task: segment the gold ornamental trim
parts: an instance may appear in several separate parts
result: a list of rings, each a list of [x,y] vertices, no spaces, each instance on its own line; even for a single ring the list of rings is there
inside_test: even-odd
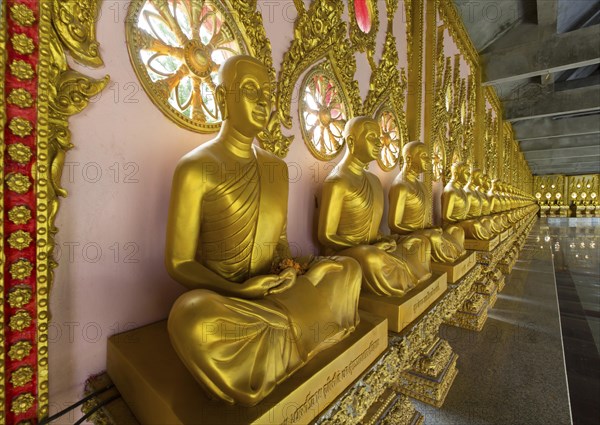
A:
[[[24,386],[30,382],[33,378],[34,372],[33,368],[28,366],[20,367],[13,372],[12,373],[10,379],[12,385],[16,387],[20,387]]]
[[[10,11],[10,15],[12,19],[21,25],[27,27],[31,27],[35,23],[36,19],[34,14],[32,10],[23,4],[19,3],[11,6]]]
[[[393,171],[402,159],[401,154],[402,147],[409,141],[407,119],[405,110],[407,79],[404,69],[398,72],[398,54],[396,44],[396,39],[393,34],[392,20],[389,20],[382,56],[379,63],[370,77],[370,88],[363,108],[363,112],[372,116],[381,124],[383,142],[382,155],[388,155],[394,159],[387,164],[381,155],[377,161],[380,167],[385,171]],[[382,115],[386,110],[390,113],[397,139],[393,141],[391,135],[385,133],[389,130],[381,123]]]
[[[3,88],[0,92],[0,124],[0,128],[4,129],[6,125],[6,120],[5,91],[4,86],[6,71],[7,51],[6,47],[7,35],[7,19],[0,19],[0,76]],[[5,326],[0,326],[0,388],[5,389],[6,385],[6,336]],[[5,298],[6,278],[5,273],[0,272],[0,323],[6,323],[5,312]],[[4,223],[0,227],[0,267],[5,268],[6,258],[4,254],[5,250],[4,241]],[[0,391],[0,409],[0,420],[4,421],[5,416],[6,396],[5,390]],[[4,172],[5,154],[5,149],[0,149],[0,182],[4,182],[5,176]],[[4,217],[5,212],[4,199],[4,186],[0,192],[0,217]],[[0,13],[3,18],[7,13],[7,8],[6,1],[0,2]],[[5,132],[0,130],[0,146],[5,146]],[[10,10],[12,20],[17,21],[16,16],[18,12]]]
[[[13,49],[19,53],[24,55],[33,53],[35,47],[32,39],[24,34],[17,34],[11,37],[11,42]]]
[[[450,34],[455,41],[461,53],[467,61],[471,69],[471,74],[475,74],[480,67],[479,55],[466,29],[453,1],[451,0],[438,0],[439,8],[439,13]]]
[[[278,82],[278,88],[276,100],[276,107],[281,123],[288,128],[292,128],[291,104],[295,85],[302,73],[324,58],[331,62],[336,78],[340,83],[345,98],[349,100],[348,119],[361,114],[362,102],[358,85],[354,78],[356,70],[356,62],[353,50],[349,41],[346,36],[346,23],[341,19],[345,4],[340,0],[315,0],[310,5],[309,9],[305,10],[303,4],[295,3],[299,14],[295,24],[294,37],[288,50],[284,56]]]
[[[16,89],[12,89],[7,99],[8,103],[16,105],[23,109],[33,106],[33,99],[30,93],[26,90],[22,88],[18,88]]]
[[[31,218],[31,212],[28,207],[21,205],[23,206],[16,206],[11,209],[8,213],[9,220],[13,223],[19,225],[26,224]]]
[[[16,361],[20,361],[29,356],[31,351],[33,347],[32,342],[23,340],[25,341],[19,341],[11,345],[9,349],[8,354],[11,360]]]
[[[30,302],[32,297],[32,293],[31,289],[27,286],[23,286],[21,287],[16,287],[10,290],[8,300],[9,305],[13,308],[20,308],[26,305]]]
[[[379,30],[379,14],[377,4],[377,0],[364,0],[369,10],[371,20],[370,25],[370,29],[366,32],[361,29],[359,24],[354,5],[354,0],[348,0],[349,37],[354,48],[360,52],[365,52],[373,70],[375,66],[373,59],[375,51],[376,38]]]
[[[13,60],[9,66],[11,73],[21,81],[25,81],[33,79],[35,73],[32,66],[28,63],[24,61],[19,59],[20,60]]]

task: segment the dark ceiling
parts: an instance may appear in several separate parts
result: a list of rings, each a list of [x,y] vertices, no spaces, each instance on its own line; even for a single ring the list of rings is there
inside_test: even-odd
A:
[[[504,106],[505,119],[512,122],[522,150],[534,175],[557,174],[570,175],[600,173],[600,0],[512,0],[490,1],[454,0],[472,40],[481,55],[484,68],[484,84],[494,86]]]

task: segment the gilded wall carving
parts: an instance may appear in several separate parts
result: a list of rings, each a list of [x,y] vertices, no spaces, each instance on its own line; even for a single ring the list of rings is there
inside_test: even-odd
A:
[[[288,128],[292,127],[291,105],[294,86],[301,74],[323,58],[331,62],[331,66],[336,78],[340,82],[344,97],[349,100],[348,118],[359,115],[362,110],[362,104],[358,84],[353,78],[356,71],[356,62],[351,45],[346,36],[346,23],[341,19],[345,4],[340,0],[315,0],[306,11],[301,1],[297,6],[299,15],[295,24],[294,38],[284,58],[278,80],[278,88],[276,100],[276,108],[282,124]]]
[[[67,2],[54,1],[21,3],[12,0],[3,3],[3,18],[0,38],[1,64],[3,72],[3,96],[8,93],[1,116],[6,125],[2,133],[2,143],[6,148],[3,158],[3,186],[2,207],[7,213],[8,220],[3,223],[3,262],[7,261],[7,274],[2,275],[0,285],[3,289],[0,313],[7,314],[1,340],[3,344],[0,375],[2,382],[11,381],[10,389],[1,393],[2,419],[8,423],[33,421],[48,415],[48,345],[49,295],[56,263],[53,258],[56,229],[54,222],[59,206],[59,197],[67,196],[60,184],[66,152],[73,147],[67,119],[87,108],[89,98],[99,93],[109,81],[108,76],[98,81],[68,67],[66,51],[78,62],[92,68],[103,65],[94,33],[99,1]],[[19,57],[6,48],[8,40]]]
[[[393,14],[389,14],[388,26],[381,60],[371,76],[369,90],[364,107],[364,113],[371,115],[381,123],[383,146],[378,163],[382,169],[389,171],[395,168],[401,160],[401,151],[403,146],[408,140],[408,129],[405,108],[405,103],[407,83],[407,79],[404,69],[398,71],[398,55],[395,38],[393,32]]]

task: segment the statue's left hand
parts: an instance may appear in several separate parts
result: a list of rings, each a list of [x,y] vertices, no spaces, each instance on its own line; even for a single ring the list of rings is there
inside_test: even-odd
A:
[[[269,295],[278,294],[284,292],[293,286],[296,281],[297,273],[296,269],[290,267],[283,270],[279,275],[282,281],[279,285],[270,289],[267,294]]]
[[[305,276],[310,279],[313,284],[321,281],[327,273],[336,272],[341,271],[344,267],[343,265],[333,259],[326,258],[318,260],[306,273]]]
[[[384,239],[374,243],[376,247],[387,252],[393,252],[396,250],[397,244],[396,246],[396,241],[392,239]]]

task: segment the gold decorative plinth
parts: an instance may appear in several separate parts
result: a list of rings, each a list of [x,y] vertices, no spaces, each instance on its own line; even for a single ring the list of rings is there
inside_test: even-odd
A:
[[[510,235],[510,229],[508,229],[506,230],[500,234],[500,242],[504,242]]]
[[[399,391],[408,396],[437,407],[441,407],[458,372],[456,365],[458,357],[452,350],[447,341],[439,339],[428,352],[423,354],[410,370],[403,371],[400,378]]]
[[[488,306],[486,297],[484,295],[477,293],[473,293],[463,304],[459,310],[450,318],[446,320],[448,324],[470,330],[479,331],[483,328],[488,316]]]
[[[486,279],[479,282],[475,282],[475,286],[474,288],[475,292],[482,295],[487,298],[488,308],[493,308],[498,298],[498,287],[495,281],[491,279]]]
[[[450,264],[434,262],[431,263],[431,268],[433,272],[442,274],[446,273],[448,283],[456,283],[467,273],[474,267],[477,262],[477,258],[476,253],[468,251],[464,256],[460,258],[455,262]]]
[[[419,316],[447,290],[447,282],[446,273],[439,275],[433,275],[430,280],[421,284],[402,297],[386,297],[368,293],[361,293],[359,301],[359,309],[363,310],[376,315],[387,318],[390,331],[396,332],[400,332]]]
[[[500,236],[498,235],[493,238],[489,240],[485,240],[465,239],[464,244],[464,248],[468,250],[482,251],[486,252],[493,251],[498,245],[500,241]]]
[[[506,262],[502,262],[497,265],[499,269],[503,274],[508,275],[511,273],[513,268],[516,263],[516,257]]]
[[[497,286],[497,292],[502,292],[502,291],[505,287],[505,277],[503,273],[500,278],[496,280],[495,281],[495,282]]]
[[[419,425],[423,423],[423,416],[415,408],[409,399],[405,396],[388,387],[379,399],[370,407],[360,425],[381,425],[385,424],[394,425]]]
[[[166,320],[111,337],[108,342],[107,366],[109,374],[128,406],[141,424],[199,424],[208,423],[231,424],[306,424],[312,421],[368,368],[387,347],[387,320],[364,314],[358,328],[345,339],[331,348],[320,353],[280,385],[260,403],[250,408],[210,400],[182,363],[171,346],[166,327]]]

